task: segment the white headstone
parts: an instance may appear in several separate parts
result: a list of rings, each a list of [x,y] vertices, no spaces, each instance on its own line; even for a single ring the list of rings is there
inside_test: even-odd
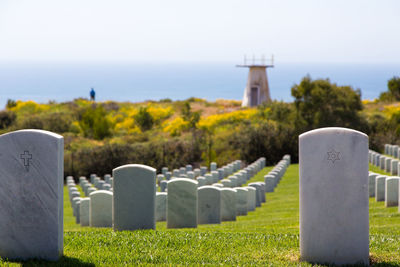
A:
[[[112,205],[113,193],[109,191],[101,190],[92,192],[89,196],[90,197],[89,218],[89,223],[91,227],[112,227]]]
[[[246,186],[248,187],[244,187],[248,190],[247,207],[247,210],[250,211],[254,211],[256,208],[256,201],[257,193],[255,188],[250,186]]]
[[[275,176],[268,174],[264,176],[264,180],[266,188],[266,192],[272,192],[274,191],[275,183]]]
[[[216,171],[217,169],[217,163],[213,162],[211,162],[210,165],[210,171]]]
[[[235,189],[227,188],[221,188],[221,220],[224,221],[235,221],[236,219],[236,191]]]
[[[369,197],[375,197],[375,189],[376,177],[379,175],[375,173],[369,173]]]
[[[400,177],[388,177],[385,182],[385,206],[387,207],[398,206],[399,190],[399,181]]]
[[[300,249],[301,259],[307,261],[315,263],[329,263],[341,265],[348,264],[369,264],[369,214],[368,183],[368,136],[360,132],[344,128],[323,128],[303,133],[299,138],[300,200]]]
[[[82,198],[80,204],[80,222],[81,226],[89,226],[89,212],[90,202],[90,198]]]
[[[156,173],[156,169],[148,166],[137,164],[129,164],[118,167],[113,170],[113,229],[121,231],[126,230],[149,229],[155,229],[155,223]]]
[[[247,185],[256,189],[256,207],[260,207],[262,202],[262,192],[261,185],[256,182],[254,183],[250,183]]]
[[[246,188],[241,187],[238,187],[234,188],[236,191],[236,209],[237,215],[247,215],[248,205],[247,207],[248,195],[248,189]]]
[[[167,191],[168,189],[167,202],[167,228],[196,228],[197,226],[198,202],[197,204],[198,198],[197,189],[198,185],[197,181],[191,179],[183,178],[178,178],[172,180],[168,182]]]
[[[163,192],[156,192],[156,204],[155,209],[156,221],[166,221],[166,215],[167,197],[167,193]]]
[[[50,132],[38,130],[22,130],[0,135],[0,258],[24,260],[35,258],[47,260],[57,260],[63,254],[63,153],[64,145],[62,136]]]
[[[220,188],[212,186],[203,186],[198,188],[198,224],[216,224],[221,223],[221,193]]]
[[[386,180],[387,176],[382,175],[378,175],[375,180],[375,200],[378,201],[384,201],[385,199],[385,188]]]
[[[393,175],[397,175],[399,174],[398,171],[399,160],[395,160],[393,159],[391,163],[392,164],[391,169],[391,174]]]
[[[391,172],[391,165],[392,159],[388,157],[385,159],[385,171],[389,173]]]

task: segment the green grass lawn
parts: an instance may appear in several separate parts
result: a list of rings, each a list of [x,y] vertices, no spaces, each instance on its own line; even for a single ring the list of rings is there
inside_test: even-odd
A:
[[[83,228],[75,224],[68,198],[67,190],[65,191],[64,220],[64,256],[59,262],[51,263],[41,261],[19,262],[0,262],[4,264],[17,265],[33,265],[40,266],[44,265],[81,266],[106,265],[112,266],[119,265],[201,265],[258,265],[313,266],[308,263],[299,261],[299,232],[298,223],[299,219],[298,180],[298,165],[291,165],[288,169],[274,193],[267,193],[267,202],[246,216],[239,216],[236,222],[224,222],[218,225],[201,225],[196,229],[166,229],[166,222],[157,222],[157,230],[115,232],[110,229]],[[400,215],[395,208],[385,208],[383,202],[376,203],[371,197],[370,202],[370,251],[372,263],[377,266],[400,266]],[[262,181],[264,176],[272,167],[267,167],[249,181]]]

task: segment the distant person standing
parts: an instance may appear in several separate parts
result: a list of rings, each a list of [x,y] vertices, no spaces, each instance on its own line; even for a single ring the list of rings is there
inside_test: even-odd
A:
[[[90,97],[91,101],[95,101],[95,94],[96,94],[93,88],[91,88],[90,95]]]

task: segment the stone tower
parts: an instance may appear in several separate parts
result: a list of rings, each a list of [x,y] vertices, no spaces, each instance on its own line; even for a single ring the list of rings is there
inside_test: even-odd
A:
[[[271,101],[267,76],[266,69],[273,66],[273,56],[271,59],[270,65],[266,64],[265,56],[262,56],[261,60],[257,60],[253,57],[250,61],[251,64],[247,64],[249,60],[245,56],[243,65],[237,65],[237,67],[245,67],[249,68],[248,80],[245,88],[242,103],[242,107],[252,107],[257,106],[263,103],[267,103]]]

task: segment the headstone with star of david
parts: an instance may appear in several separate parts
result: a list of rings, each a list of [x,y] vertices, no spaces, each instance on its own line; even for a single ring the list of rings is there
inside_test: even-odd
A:
[[[50,132],[39,130],[22,130],[0,135],[0,141],[0,190],[0,257],[4,258],[20,260],[34,259],[57,260],[63,252],[63,137]]]
[[[368,161],[368,136],[355,130],[344,128],[323,128],[307,132],[299,136],[299,170],[300,176],[299,180],[300,190],[299,194],[300,206],[300,252],[302,260],[317,263],[326,263],[339,265],[356,264],[369,264],[369,232]]]

